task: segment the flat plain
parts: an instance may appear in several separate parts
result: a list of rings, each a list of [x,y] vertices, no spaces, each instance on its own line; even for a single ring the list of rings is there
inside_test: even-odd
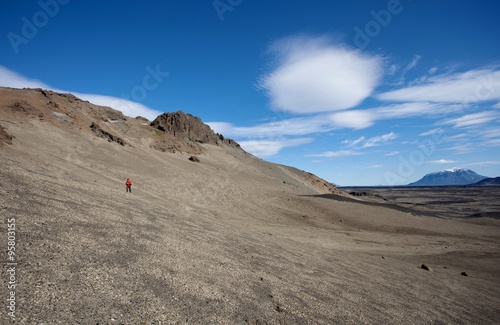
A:
[[[473,186],[439,186],[434,187],[344,187],[341,189],[347,192],[366,193],[386,199],[387,203],[410,209],[416,212],[432,216],[456,218],[477,218],[481,217],[500,218],[500,187],[496,186],[487,187]]]

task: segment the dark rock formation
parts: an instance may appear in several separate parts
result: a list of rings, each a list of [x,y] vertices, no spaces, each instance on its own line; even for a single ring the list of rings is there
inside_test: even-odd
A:
[[[182,111],[178,111],[174,113],[165,113],[157,117],[150,125],[154,128],[166,133],[174,136],[177,138],[198,143],[217,145],[221,145],[223,144],[240,149],[240,145],[233,140],[224,138],[222,135],[216,133],[207,125],[203,123],[201,119],[190,114],[186,114]]]
[[[26,114],[27,115],[33,115],[38,112],[38,110],[25,100],[20,100],[11,105],[11,108],[13,112]]]
[[[199,158],[195,156],[191,156],[189,159],[190,161],[195,162],[200,162],[200,159]]]
[[[125,146],[126,142],[122,139],[108,132],[101,129],[101,127],[97,124],[93,122],[90,126],[91,130],[98,136],[103,138],[107,138],[109,142],[115,142],[123,146]]]
[[[0,147],[3,143],[12,144],[12,142],[13,136],[9,135],[5,129],[4,129],[2,125],[0,125]]]

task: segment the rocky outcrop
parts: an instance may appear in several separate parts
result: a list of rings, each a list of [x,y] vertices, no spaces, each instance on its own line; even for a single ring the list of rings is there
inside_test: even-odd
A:
[[[217,145],[225,145],[236,148],[240,148],[240,145],[232,139],[228,139],[212,130],[209,126],[203,123],[201,119],[190,114],[186,114],[182,111],[178,111],[174,113],[165,113],[157,117],[150,125],[154,128],[180,139],[197,143]]]
[[[12,142],[13,136],[12,136],[9,134],[7,132],[3,127],[4,126],[0,125],[0,147],[3,143],[12,144]]]
[[[345,193],[338,189],[334,184],[330,183],[319,177],[311,173],[307,172],[303,172],[304,176],[304,180],[316,188],[325,191],[325,190],[333,194],[337,194],[341,195],[345,194]]]
[[[109,142],[115,142],[125,147],[126,143],[123,139],[103,130],[99,125],[93,122],[90,126],[91,129],[97,136],[108,139]]]

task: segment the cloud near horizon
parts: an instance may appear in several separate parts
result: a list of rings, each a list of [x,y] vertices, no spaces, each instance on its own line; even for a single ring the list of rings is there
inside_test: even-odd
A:
[[[363,155],[363,153],[357,151],[351,150],[342,150],[338,151],[327,151],[319,154],[315,154],[307,155],[311,157],[331,158],[340,158],[354,156]]]
[[[432,164],[430,165],[439,164],[445,164],[456,163],[457,161],[442,159],[438,159],[440,160],[436,160],[424,162],[424,164],[429,164],[427,165]]]
[[[110,107],[117,110],[121,111],[124,115],[132,117],[142,116],[151,120],[155,119],[159,115],[163,113],[139,103],[122,98],[97,94],[90,94],[68,91],[49,86],[43,82],[36,79],[31,79],[15,72],[5,67],[0,65],[0,86],[15,88],[40,88],[50,90],[61,93],[70,93],[83,100],[87,100],[93,104]]]
[[[257,156],[262,157],[267,157],[275,155],[283,149],[287,147],[291,147],[298,146],[312,142],[315,139],[311,138],[297,138],[295,139],[267,140],[256,140],[240,141],[239,144],[247,151]]]
[[[377,56],[371,56],[354,49],[335,44],[325,37],[310,38],[299,36],[286,38],[273,43],[270,50],[275,60],[273,69],[259,79],[259,87],[265,91],[269,98],[273,109],[299,114],[336,111],[355,107],[372,94],[383,74],[382,67],[383,60]]]
[[[448,74],[434,75],[415,85],[386,92],[376,95],[377,99],[385,101],[408,102],[420,102],[425,101],[429,102],[450,103],[462,103],[466,104],[494,100],[500,100],[500,70],[491,68],[483,68],[485,69],[472,70],[464,72]]]

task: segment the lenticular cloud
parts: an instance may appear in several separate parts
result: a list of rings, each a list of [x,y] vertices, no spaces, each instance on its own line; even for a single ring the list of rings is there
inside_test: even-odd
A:
[[[274,44],[272,49],[277,61],[274,69],[262,77],[259,83],[260,87],[265,90],[271,101],[271,106],[276,109],[299,114],[342,110],[354,107],[370,96],[377,85],[382,75],[382,61],[381,57],[368,56],[356,50],[334,45],[324,38],[309,39],[304,37],[298,37],[280,41]]]

